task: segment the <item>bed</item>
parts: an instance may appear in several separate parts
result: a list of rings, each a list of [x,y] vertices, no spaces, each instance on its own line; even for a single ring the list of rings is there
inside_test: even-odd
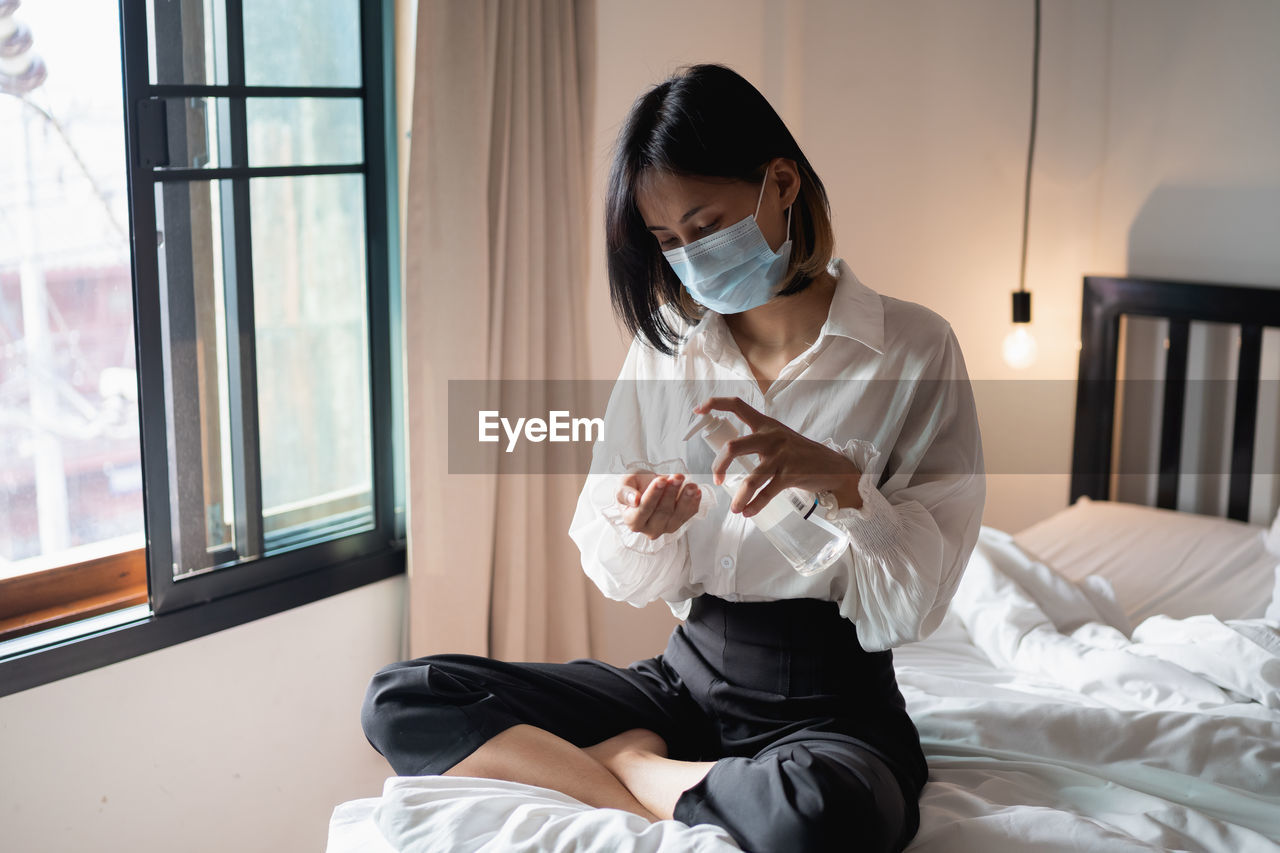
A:
[[[1274,389],[1268,387],[1276,327],[1280,327],[1280,291],[1199,283],[1092,277],[1085,278],[1070,506],[1015,534],[985,526],[945,621],[929,639],[894,650],[899,683],[922,737],[931,775],[921,799],[921,825],[910,851],[1272,851],[1280,849],[1280,526],[1275,497],[1275,469]],[[734,851],[742,849],[720,827],[645,820],[620,810],[593,808],[550,789],[477,778],[392,776],[379,795],[339,804],[330,819],[328,853],[503,851]],[[1235,324],[1231,413],[1213,512],[1186,511],[1188,437],[1199,427],[1187,417],[1198,409],[1192,362],[1205,324]],[[1152,417],[1140,417],[1119,378],[1141,322],[1153,322],[1163,356]],[[1122,428],[1149,421],[1156,426],[1146,468],[1118,463]],[[1136,478],[1150,505],[1116,497],[1125,477]]]

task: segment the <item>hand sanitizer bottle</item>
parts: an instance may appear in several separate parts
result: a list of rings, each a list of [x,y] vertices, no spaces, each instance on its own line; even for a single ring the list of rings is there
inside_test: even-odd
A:
[[[816,574],[836,562],[848,547],[850,541],[847,532],[832,524],[816,512],[816,496],[800,489],[788,488],[781,492],[758,512],[749,518],[787,559],[798,573],[806,576]],[[708,413],[700,416],[685,437],[686,442],[699,432],[717,455],[726,443],[741,434],[728,420]],[[731,460],[722,485],[732,498],[754,466],[748,467],[741,456]]]

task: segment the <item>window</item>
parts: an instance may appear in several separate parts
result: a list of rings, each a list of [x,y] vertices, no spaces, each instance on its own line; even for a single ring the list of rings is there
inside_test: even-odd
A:
[[[399,473],[398,310],[393,153],[389,3],[321,0],[302,5],[275,0],[156,0],[122,4],[119,20],[108,3],[80,0],[80,10],[0,6],[30,24],[32,66],[42,64],[0,107],[24,116],[23,162],[0,188],[7,211],[16,192],[55,211],[36,237],[0,250],[0,322],[18,311],[26,322],[0,324],[0,436],[26,453],[0,463],[0,638],[9,617],[21,638],[0,644],[0,694],[189,638],[402,571],[404,487]],[[56,160],[58,121],[74,126],[64,161]],[[0,146],[13,146],[14,122],[0,124]],[[75,94],[60,106],[54,80]],[[59,55],[58,39],[76,46]]]
[[[146,601],[142,481],[139,441],[122,83],[120,77],[95,73],[98,67],[119,67],[119,40],[89,35],[118,29],[115,11],[107,4],[87,4],[73,29],[51,4],[30,3],[26,7],[0,6],[0,27],[9,61],[0,67],[0,449],[0,640]]]

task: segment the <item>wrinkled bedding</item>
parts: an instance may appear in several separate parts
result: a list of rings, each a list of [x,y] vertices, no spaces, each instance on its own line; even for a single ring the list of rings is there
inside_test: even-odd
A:
[[[930,639],[894,650],[899,682],[921,736],[932,773],[921,799],[921,825],[911,851],[1116,851],[1199,850],[1238,853],[1280,850],[1280,624],[1262,619],[1221,620],[1208,614],[1177,619],[1157,614],[1130,628],[1104,582],[1072,582],[1021,550],[1008,534],[985,526],[947,618]],[[390,777],[380,796],[340,804],[331,818],[328,851],[450,851],[600,851],[716,853],[741,849],[720,827],[665,821],[652,824],[623,811],[593,808],[549,789],[492,780],[449,777]]]
[[[1280,626],[1258,619],[1221,621],[1211,616],[1146,618],[1129,636],[1106,620],[1087,595],[1023,553],[1003,532],[985,527],[945,624],[932,638],[895,651],[899,682],[922,737],[932,774],[922,799],[922,827],[910,849],[924,850],[1158,850],[1275,851],[1280,834]]]

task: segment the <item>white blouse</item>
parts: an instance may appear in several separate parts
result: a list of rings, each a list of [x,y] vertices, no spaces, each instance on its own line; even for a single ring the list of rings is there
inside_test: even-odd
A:
[[[977,540],[986,494],[983,455],[974,399],[960,347],[948,322],[925,306],[879,294],[861,283],[842,259],[833,259],[828,269],[838,280],[828,317],[817,340],[783,369],[767,390],[763,392],[720,314],[708,310],[692,330],[664,307],[669,324],[686,335],[675,356],[667,356],[634,338],[606,408],[603,436],[595,443],[590,471],[568,532],[581,550],[584,571],[607,597],[641,607],[661,598],[679,619],[687,618],[693,597],[708,593],[734,602],[811,598],[838,601],[840,614],[855,623],[862,648],[875,652],[925,638],[939,626]],[[682,440],[696,417],[691,410],[711,396],[739,396],[753,408],[851,459],[860,471],[861,509],[841,507],[825,517],[850,532],[851,546],[834,565],[812,576],[801,576],[748,518],[729,511],[731,495],[711,477],[714,453],[700,435]],[[653,540],[626,527],[617,494],[625,473],[642,468],[662,474],[683,473],[704,492],[697,513],[679,528]],[[750,431],[729,412],[718,411],[744,432]],[[756,456],[738,457],[750,468]]]

